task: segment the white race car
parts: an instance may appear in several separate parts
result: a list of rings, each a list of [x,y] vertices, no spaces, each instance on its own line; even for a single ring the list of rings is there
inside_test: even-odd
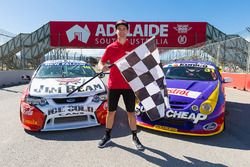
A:
[[[77,91],[68,96],[67,95],[79,86],[96,76],[96,73],[88,63],[81,61],[59,60],[52,61],[46,61],[39,66],[31,79],[28,75],[22,78],[31,80],[28,86],[24,91],[21,99],[20,108],[20,119],[24,129],[32,131],[42,131],[61,130],[81,128],[94,126],[102,124],[105,124],[106,116],[107,112],[106,107],[107,104],[106,99],[107,91],[105,86],[99,77],[96,77]]]

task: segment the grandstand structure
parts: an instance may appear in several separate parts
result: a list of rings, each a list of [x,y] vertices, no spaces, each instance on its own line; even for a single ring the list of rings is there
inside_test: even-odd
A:
[[[249,65],[250,45],[248,41],[238,35],[229,35],[224,33],[215,27],[208,23],[206,25],[206,41],[202,43],[195,43],[194,45],[184,48],[172,48],[170,47],[160,48],[161,53],[162,57],[161,59],[166,62],[174,59],[178,59],[182,57],[194,57],[203,58],[208,60],[213,59],[216,63],[226,67],[229,66],[234,66],[243,70],[249,72]],[[7,69],[28,69],[36,68],[41,62],[45,60],[45,55],[49,53],[54,53],[59,54],[65,54],[66,47],[60,46],[60,44],[56,46],[51,45],[51,26],[50,22],[31,33],[21,33],[12,38],[7,42],[0,45],[0,66],[4,67]],[[171,56],[166,54],[174,50]],[[183,52],[180,57],[180,52],[177,50],[182,50]],[[17,53],[20,52],[20,56],[18,58]],[[59,56],[60,59],[64,56]],[[67,56],[63,57],[67,59]],[[84,30],[85,32],[88,30]]]

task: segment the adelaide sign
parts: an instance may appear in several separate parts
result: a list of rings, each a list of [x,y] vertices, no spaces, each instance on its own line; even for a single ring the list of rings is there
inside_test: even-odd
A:
[[[203,43],[206,41],[206,30],[207,22],[129,22],[129,30],[128,39],[131,44],[138,46],[143,43],[152,36],[156,36],[157,47],[182,48],[189,47],[195,45]],[[50,21],[50,43],[51,47],[84,48],[104,48],[116,40],[115,22],[74,22],[54,21]]]

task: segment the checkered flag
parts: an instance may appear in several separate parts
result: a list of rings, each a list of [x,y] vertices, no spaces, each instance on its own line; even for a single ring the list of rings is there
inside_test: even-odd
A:
[[[164,77],[164,73],[160,65],[160,61],[159,52],[156,46],[156,41],[154,36],[147,41],[139,46],[117,61],[115,63],[118,68],[133,90],[145,109],[147,114],[151,121],[157,120],[165,116],[165,111],[170,109],[169,100],[166,91],[166,85]]]

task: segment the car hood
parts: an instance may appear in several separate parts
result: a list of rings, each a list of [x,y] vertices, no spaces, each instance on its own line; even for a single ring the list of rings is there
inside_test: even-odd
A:
[[[87,81],[93,77],[87,77],[81,78],[83,77],[79,78],[34,78],[31,83],[29,89],[29,93],[31,96],[46,97],[64,97],[73,90]],[[85,85],[78,91],[69,96],[72,97],[85,96],[89,96],[94,95],[98,93],[105,92],[106,90],[105,86],[101,80],[97,77]]]
[[[202,98],[207,99],[209,96],[215,89],[218,83],[218,81],[203,81],[185,80],[171,80],[167,79],[167,86],[169,95],[176,98],[180,98],[182,99],[186,98],[193,99]]]

